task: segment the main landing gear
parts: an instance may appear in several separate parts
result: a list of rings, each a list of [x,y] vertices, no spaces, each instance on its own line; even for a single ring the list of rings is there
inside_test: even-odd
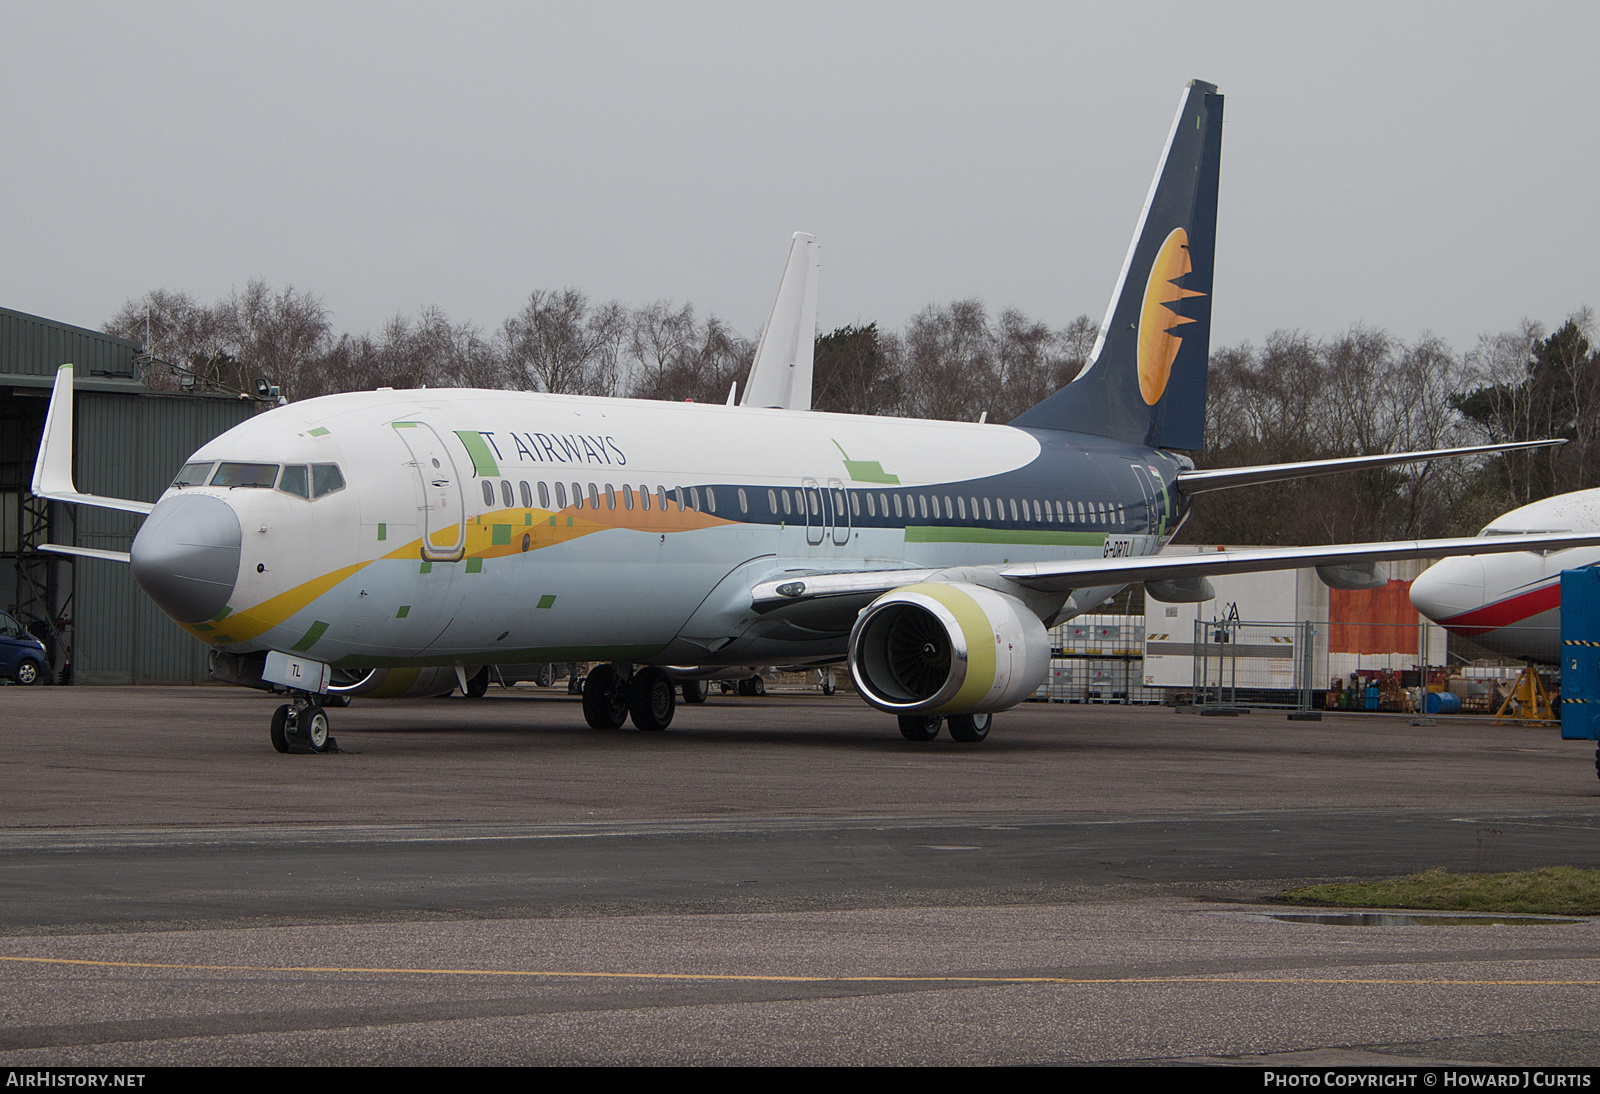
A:
[[[270,737],[273,748],[280,753],[321,753],[338,751],[336,741],[329,732],[329,720],[324,707],[315,701],[317,697],[304,693],[295,693],[293,702],[280,706],[273,714],[270,727]]]
[[[628,665],[609,663],[596,666],[588,675],[583,686],[583,709],[586,721],[591,728],[603,730],[619,730],[630,716],[637,730],[664,731],[671,723],[676,707],[676,686],[664,670],[650,665],[631,672]]]
[[[957,714],[944,719],[936,715],[902,715],[898,717],[900,731],[907,740],[923,742],[937,738],[942,725],[947,725],[951,737],[958,742],[969,743],[980,743],[987,737],[992,719],[992,714]]]

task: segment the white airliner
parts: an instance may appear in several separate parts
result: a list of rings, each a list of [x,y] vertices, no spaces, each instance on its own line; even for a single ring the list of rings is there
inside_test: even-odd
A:
[[[489,663],[591,661],[582,707],[592,727],[664,730],[675,713],[671,668],[848,663],[858,692],[914,739],[983,740],[992,714],[1023,701],[1045,677],[1050,653],[1046,625],[1094,607],[1132,581],[1160,600],[1209,599],[1208,574],[1318,565],[1328,582],[1354,588],[1381,581],[1376,562],[1484,550],[1480,538],[1158,556],[1198,492],[1495,448],[1490,447],[1199,472],[1178,450],[1202,447],[1223,96],[1198,80],[1185,89],[1088,367],[1076,380],[1007,425],[863,417],[809,411],[817,267],[815,240],[797,234],[742,404],[719,406],[484,390],[382,390],[317,398],[265,412],[199,448],[156,504],[81,495],[71,482],[71,367],[59,372],[32,486],[40,497],[149,513],[128,554],[62,546],[57,550],[130,561],[137,582],[183,629],[215,648],[218,678],[292,692],[271,722],[278,750],[325,749],[329,693],[386,697],[435,694]],[[1509,551],[1600,543],[1600,534],[1527,537],[1494,545]]]
[[[1533,551],[1448,558],[1431,566],[1414,581],[1409,594],[1416,609],[1448,630],[1504,655],[1547,664],[1560,662],[1560,575],[1562,570],[1600,565],[1600,550],[1579,548],[1559,552]],[[1600,489],[1588,489],[1547,498],[1510,511],[1494,519],[1479,535],[1485,537],[1518,536],[1533,532],[1600,531]]]

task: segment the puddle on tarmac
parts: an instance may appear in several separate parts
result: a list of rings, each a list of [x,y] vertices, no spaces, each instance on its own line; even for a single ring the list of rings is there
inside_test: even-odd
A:
[[[1371,926],[1533,925],[1547,925],[1591,922],[1584,918],[1486,913],[1462,914],[1415,912],[1302,912],[1264,913],[1263,918],[1292,923],[1305,923],[1321,925]]]

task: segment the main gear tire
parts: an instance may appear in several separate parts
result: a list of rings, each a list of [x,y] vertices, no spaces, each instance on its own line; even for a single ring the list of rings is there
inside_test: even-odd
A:
[[[676,702],[676,690],[670,677],[661,668],[647,667],[635,673],[629,687],[629,710],[635,727],[642,731],[661,731],[667,729],[673,718]]]
[[[972,714],[952,715],[947,721],[950,736],[958,742],[975,743],[982,742],[988,735],[993,715],[985,714]]]
[[[612,664],[600,664],[589,672],[583,683],[583,710],[586,721],[590,727],[599,730],[617,730],[624,725],[629,715],[629,686]]]
[[[897,717],[901,735],[907,740],[921,742],[931,741],[937,737],[943,720],[940,716],[920,715],[901,715]]]

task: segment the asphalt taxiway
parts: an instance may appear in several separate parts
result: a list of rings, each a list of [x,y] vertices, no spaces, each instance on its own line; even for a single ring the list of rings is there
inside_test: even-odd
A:
[[[266,742],[267,696],[212,688],[0,689],[8,747],[0,768],[0,1064],[615,1062],[1492,1062],[1573,1066],[1600,1062],[1590,1000],[1600,982],[1600,922],[1327,924],[1286,921],[1265,899],[1291,883],[1428,869],[1499,870],[1554,864],[1600,867],[1600,788],[1588,750],[1546,729],[1335,716],[1305,724],[1269,714],[1206,720],[1161,709],[1028,705],[1000,717],[984,745],[913,744],[851,697],[787,693],[683,707],[667,734],[594,733],[573,700],[528,687],[467,699],[361,704],[332,712],[340,755],[279,757]]]

